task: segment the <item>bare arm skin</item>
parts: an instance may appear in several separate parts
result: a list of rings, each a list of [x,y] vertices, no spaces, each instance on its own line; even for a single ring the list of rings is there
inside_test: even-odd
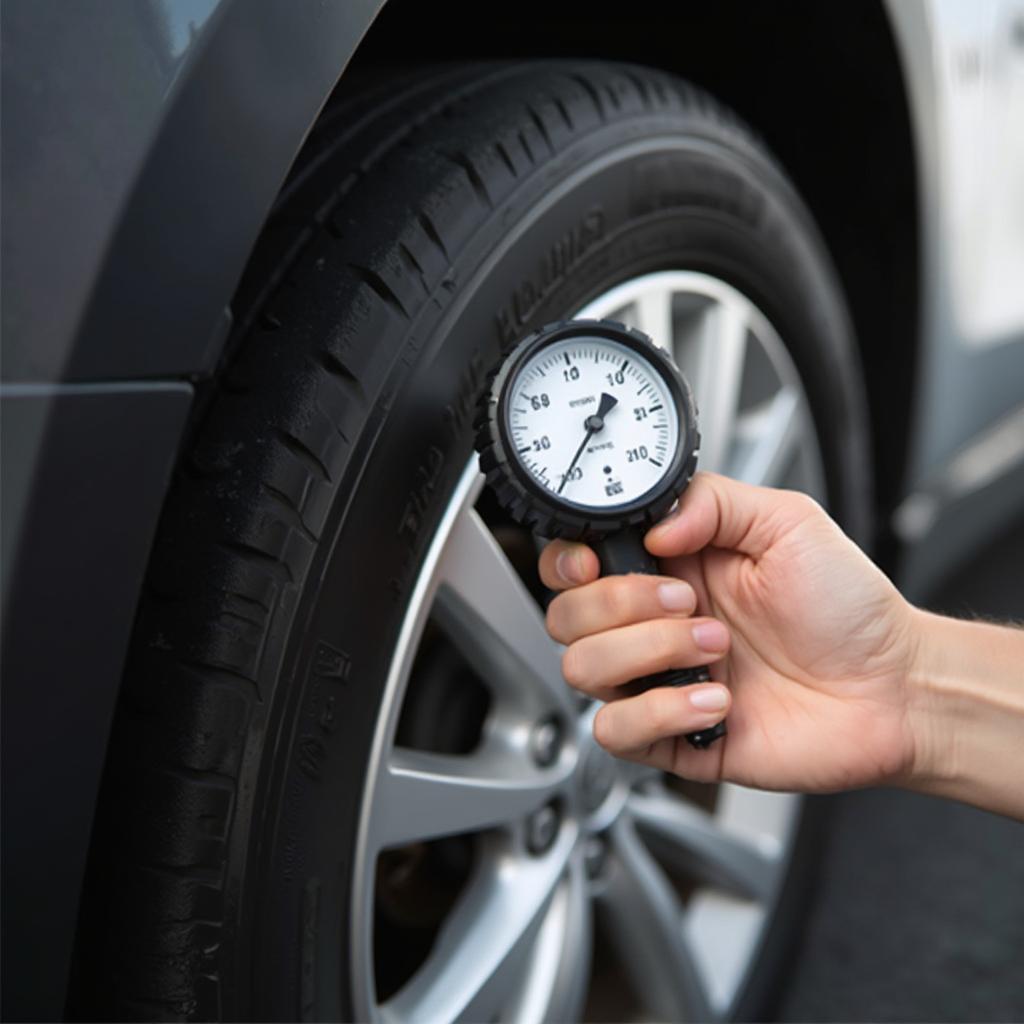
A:
[[[562,669],[569,684],[605,702],[595,719],[595,737],[611,753],[701,781],[727,780],[766,789],[829,791],[867,785],[895,784],[960,799],[1010,816],[1024,817],[1024,632],[1010,628],[947,619],[914,608],[812,499],[797,493],[749,486],[712,474],[698,473],[675,514],[647,534],[646,545],[661,561],[665,577],[628,576],[599,579],[597,556],[586,546],[553,541],[541,555],[541,579],[559,593],[548,609],[550,635],[567,646]],[[708,663],[715,682],[620,698],[620,684],[658,670]],[[683,734],[712,724],[728,714],[729,735],[704,752],[690,748]]]
[[[910,716],[915,725],[915,756],[907,784],[917,790],[953,798],[1024,820],[1024,630],[980,622],[961,621],[917,611],[919,645],[910,683]]]

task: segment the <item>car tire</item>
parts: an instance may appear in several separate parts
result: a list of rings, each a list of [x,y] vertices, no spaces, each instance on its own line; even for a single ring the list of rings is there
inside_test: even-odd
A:
[[[352,888],[366,781],[390,665],[421,566],[471,455],[471,413],[489,370],[503,351],[532,328],[565,316],[624,279],[676,267],[712,274],[749,296],[777,328],[804,383],[823,456],[829,509],[853,536],[866,539],[871,505],[865,408],[855,346],[835,273],[809,216],[784,174],[748,129],[709,97],[672,75],[641,66],[574,60],[444,66],[419,69],[327,108],[286,185],[249,264],[233,307],[236,323],[220,372],[202,399],[162,516],[141,603],[104,782],[79,941],[79,991],[88,1015],[136,1019],[349,1019],[363,1012],[350,980]]]

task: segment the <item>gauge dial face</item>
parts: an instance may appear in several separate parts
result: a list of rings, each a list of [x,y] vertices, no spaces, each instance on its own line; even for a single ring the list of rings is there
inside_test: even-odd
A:
[[[601,337],[574,336],[539,349],[520,367],[508,386],[505,408],[506,423],[516,459],[538,485],[569,505],[605,509],[632,503],[654,489],[668,472],[679,443],[679,415],[670,387],[651,362],[633,348]]]

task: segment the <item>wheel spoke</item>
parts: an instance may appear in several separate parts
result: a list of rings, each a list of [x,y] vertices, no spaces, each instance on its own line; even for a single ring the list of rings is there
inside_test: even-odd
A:
[[[749,441],[736,465],[730,469],[730,475],[744,482],[766,486],[778,486],[782,476],[788,467],[801,435],[801,406],[797,389],[784,387],[761,408],[741,417],[736,430],[742,440]]]
[[[638,995],[656,1018],[665,1020],[708,1021],[715,1018],[704,983],[685,936],[682,904],[662,871],[637,835],[629,816],[622,816],[613,827],[607,882],[596,894],[608,937],[618,949],[624,967],[631,977]]]
[[[655,343],[669,352],[673,351],[674,332],[673,313],[673,293],[668,287],[647,289],[632,303],[632,315],[629,319],[637,328],[650,336]]]
[[[534,945],[547,919],[552,897],[563,875],[574,837],[567,832],[546,856],[538,858],[518,857],[497,846],[483,853],[482,866],[462,895],[439,934],[430,955],[410,981],[380,1009],[382,1016],[389,1021],[419,1021],[490,1020],[514,1000]]]
[[[702,881],[720,886],[747,898],[766,901],[773,891],[780,863],[777,852],[766,852],[747,839],[727,833],[716,824],[712,816],[685,801],[673,797],[663,789],[652,793],[631,793],[629,800],[629,808],[638,826],[658,840],[670,855]]]
[[[569,768],[559,765],[547,770],[539,770],[509,750],[486,746],[473,755],[446,755],[395,747],[378,780],[370,840],[373,848],[379,849],[442,836],[476,831],[520,821],[552,799],[564,781]]]
[[[549,906],[532,951],[513,1006],[508,1007],[503,1017],[515,1021],[575,1021],[581,1017],[590,974],[593,936],[591,904],[581,860],[576,856]]]
[[[508,703],[529,705],[530,712],[556,709],[572,713],[570,691],[562,676],[559,649],[547,634],[540,609],[475,509],[467,509],[455,522],[440,567],[440,584],[435,604],[435,618],[487,685]]]
[[[702,440],[700,461],[702,468],[718,472],[723,470],[735,430],[747,343],[748,327],[746,312],[738,303],[719,303],[710,308],[706,315],[708,325],[702,335],[698,375],[694,383]]]

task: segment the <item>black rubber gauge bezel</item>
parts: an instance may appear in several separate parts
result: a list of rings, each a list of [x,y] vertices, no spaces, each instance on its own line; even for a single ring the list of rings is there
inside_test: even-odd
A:
[[[500,502],[517,522],[523,523],[542,536],[592,540],[631,526],[648,526],[664,517],[690,481],[695,470],[700,440],[695,402],[689,386],[666,353],[644,333],[613,320],[580,320],[549,323],[527,336],[510,351],[489,377],[487,389],[481,398],[476,421],[476,444],[482,470]],[[678,442],[666,472],[652,489],[631,502],[599,509],[558,498],[537,482],[521,464],[508,433],[508,384],[515,379],[521,367],[541,349],[573,337],[605,339],[629,347],[651,363],[664,380],[676,404],[679,419]]]

